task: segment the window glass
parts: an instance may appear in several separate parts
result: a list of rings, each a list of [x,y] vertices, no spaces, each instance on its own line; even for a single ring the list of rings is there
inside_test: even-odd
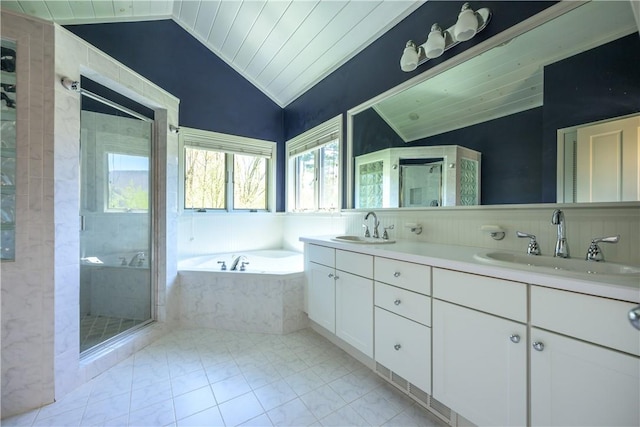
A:
[[[287,209],[291,211],[318,211],[340,209],[341,205],[341,155],[342,115],[336,117],[301,134],[286,143],[287,156],[288,160],[287,183]]]
[[[339,141],[335,140],[321,148],[321,165],[320,169],[322,173],[319,180],[320,186],[320,209],[335,209],[339,207]]]
[[[296,157],[296,210],[315,210],[316,208],[315,192],[316,184],[316,151],[312,151]]]
[[[234,209],[263,210],[267,209],[267,159],[259,157],[235,154],[233,157],[233,181]]]
[[[226,197],[225,174],[225,153],[217,151],[190,147],[185,147],[185,159],[184,176],[185,196],[184,205],[185,209],[224,209]]]
[[[108,173],[107,208],[113,210],[149,210],[149,158],[145,156],[128,155],[117,153],[107,153]]]

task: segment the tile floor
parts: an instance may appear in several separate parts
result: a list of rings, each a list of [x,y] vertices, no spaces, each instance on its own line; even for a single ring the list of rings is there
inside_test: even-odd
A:
[[[119,318],[103,316],[85,315],[80,322],[80,351],[82,352],[110,338],[139,324],[145,322],[141,320]]]
[[[286,335],[251,334],[205,329],[175,331],[115,366],[55,403],[16,417],[2,420],[2,426],[24,425],[41,426],[290,426],[446,426],[443,422],[380,378],[370,370],[312,330],[307,329]]]

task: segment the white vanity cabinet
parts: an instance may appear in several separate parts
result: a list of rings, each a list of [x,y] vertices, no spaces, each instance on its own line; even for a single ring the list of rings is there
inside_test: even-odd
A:
[[[433,275],[433,397],[477,425],[527,425],[527,284],[434,268]]]
[[[308,305],[308,314],[309,318],[332,333],[335,333],[335,249],[317,245],[310,244],[307,248],[308,262],[307,278],[308,280],[308,293],[307,297]]]
[[[406,381],[426,393],[431,393],[431,304],[431,267],[387,258],[376,257],[374,261],[375,275],[375,361]]]
[[[308,271],[308,314],[311,319],[367,356],[373,358],[373,257],[369,255],[311,244],[308,247],[309,266]]]
[[[640,332],[632,327],[627,320],[627,314],[636,304],[542,287],[531,287],[531,348],[530,352],[531,388],[531,426],[566,426],[570,425],[593,426],[640,426]]]

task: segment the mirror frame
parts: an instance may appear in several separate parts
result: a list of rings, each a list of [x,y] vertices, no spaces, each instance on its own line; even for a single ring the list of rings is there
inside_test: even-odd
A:
[[[353,123],[355,115],[366,110],[381,101],[429,79],[439,74],[516,37],[564,14],[588,2],[589,1],[562,1],[525,20],[490,38],[458,54],[410,79],[347,111],[347,138],[345,158],[346,158],[345,183],[346,204],[345,209],[354,209],[355,187],[353,148]],[[507,205],[511,207],[518,205]]]

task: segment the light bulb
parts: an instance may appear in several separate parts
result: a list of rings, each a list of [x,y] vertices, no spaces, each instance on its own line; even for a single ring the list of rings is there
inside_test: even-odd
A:
[[[476,34],[478,27],[478,20],[476,16],[474,11],[469,8],[469,4],[465,2],[460,13],[454,29],[454,35],[457,41],[466,41],[472,38]]]
[[[408,41],[407,43],[400,61],[402,71],[409,72],[415,70],[417,67],[419,59],[418,51],[416,45],[412,41]]]
[[[437,24],[433,24],[427,40],[425,44],[424,43],[425,54],[427,58],[436,58],[442,55],[445,49],[445,39],[442,32],[441,28]]]

